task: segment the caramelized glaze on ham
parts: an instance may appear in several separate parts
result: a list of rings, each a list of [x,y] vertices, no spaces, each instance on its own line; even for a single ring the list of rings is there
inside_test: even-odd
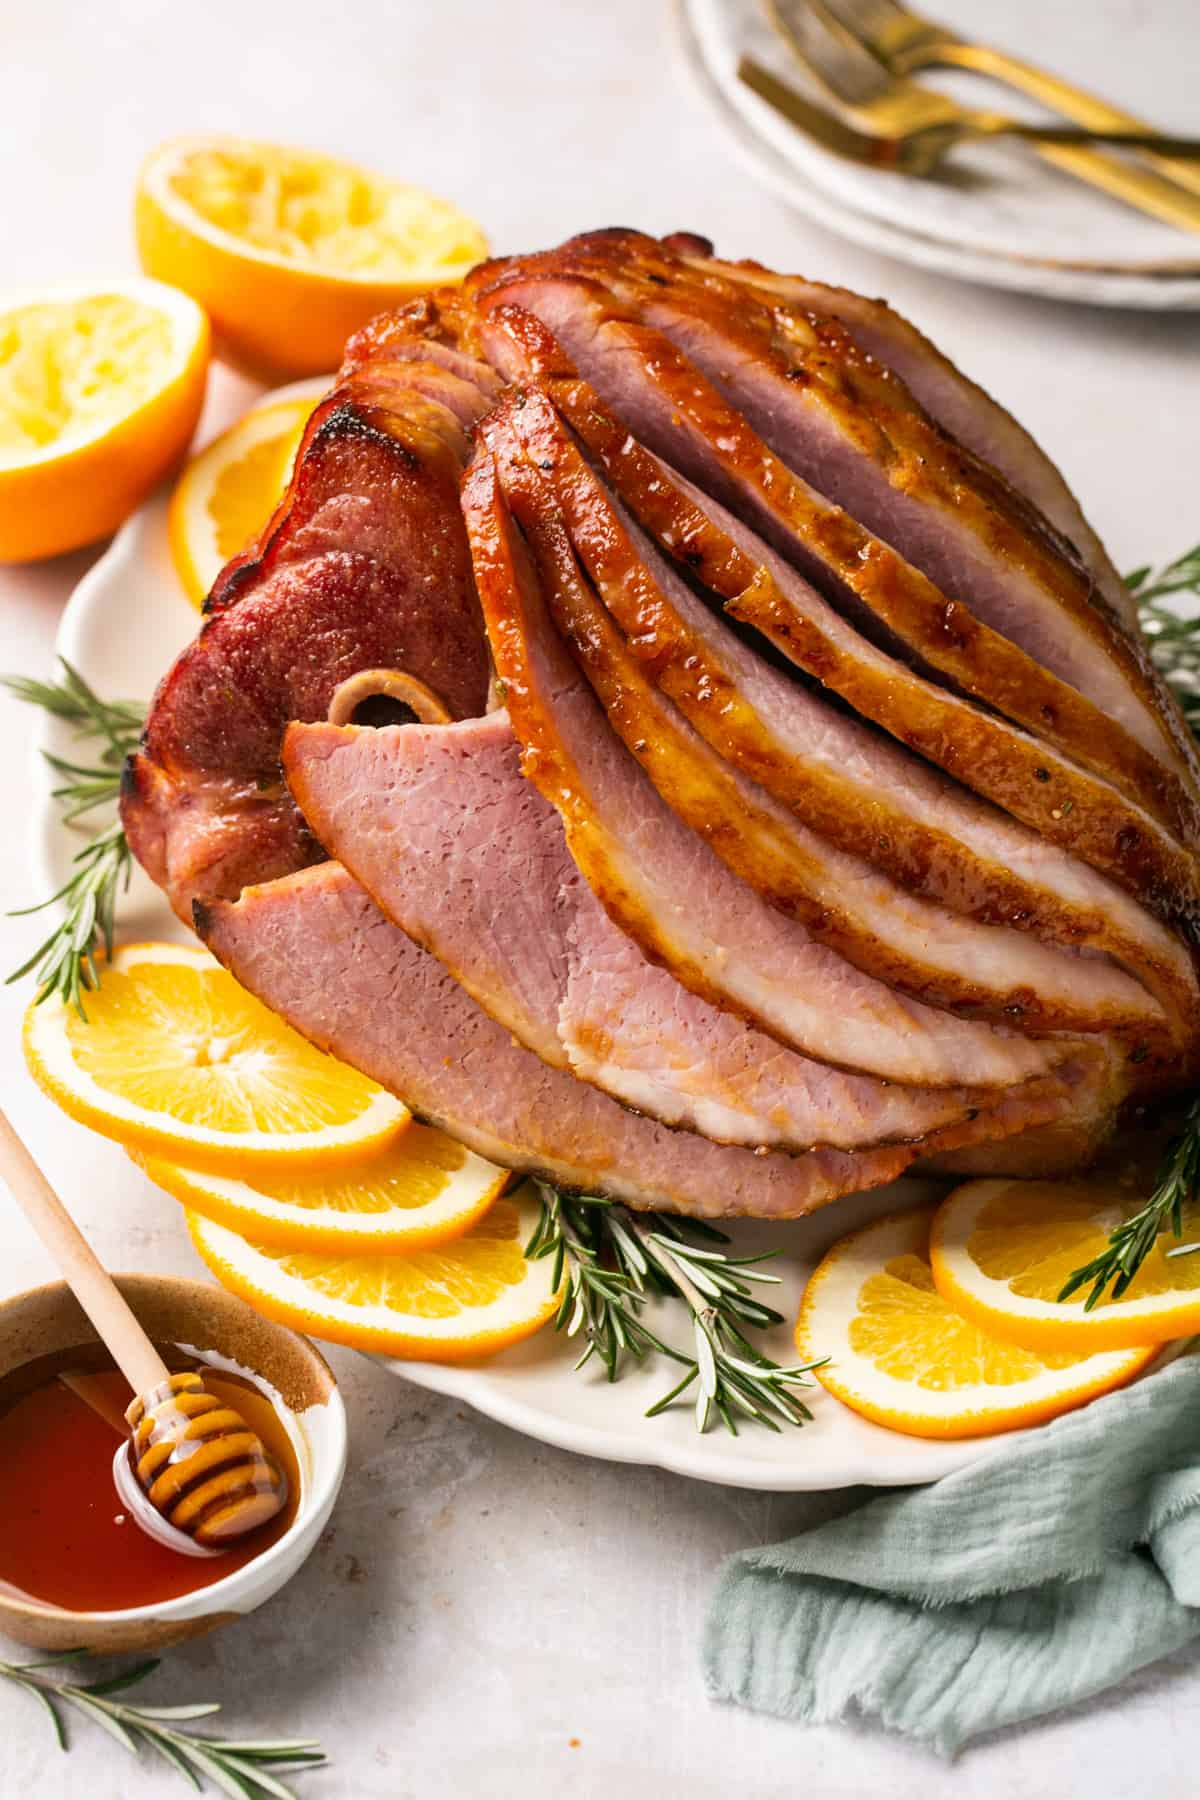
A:
[[[545,586],[557,624],[587,674],[619,736],[678,815],[757,891],[857,967],[933,1004],[1009,1023],[1018,1016],[1030,1028],[1104,1030],[1127,1035],[1132,1047],[1169,1049],[1173,1036],[1157,1003],[1137,979],[1099,958],[1063,953],[1003,924],[982,925],[913,897],[861,859],[841,851],[723,759],[701,731],[694,731],[652,683],[645,664],[657,655],[657,633],[644,633],[642,609],[656,582],[628,527],[565,433],[544,396],[523,389],[488,416],[479,429],[493,448],[505,428],[523,446],[524,458],[505,460],[501,479],[518,512],[534,531],[557,504],[565,529],[543,531],[552,565]],[[571,555],[572,546],[600,594],[598,598]]]
[[[486,306],[516,302],[544,320],[580,367],[636,426],[649,398],[639,371],[652,367],[652,386],[674,397],[676,440],[716,484],[740,495],[790,555],[844,600],[848,590],[918,654],[1025,723],[1060,732],[1086,755],[1088,712],[1075,704],[1081,694],[1110,722],[1109,755],[1123,733],[1148,753],[1141,764],[1131,743],[1123,747],[1131,772],[1158,764],[1195,837],[1198,823],[1186,780],[1196,767],[1194,749],[1177,744],[1179,717],[1136,634],[1130,635],[1064,539],[999,473],[941,430],[896,373],[863,352],[839,321],[767,304],[710,268],[703,277],[664,245],[638,232],[585,233],[558,249],[477,271],[471,284]],[[1066,695],[1044,680],[1048,671],[1074,691]],[[1019,710],[1030,702],[1041,708],[1040,723]],[[773,457],[800,479],[788,482]]]
[[[927,1007],[855,969],[812,937],[802,925],[772,908],[724,865],[707,843],[680,820],[615,736],[551,624],[536,575],[517,536],[490,455],[478,454],[466,479],[463,498],[485,619],[513,725],[524,746],[523,770],[561,814],[573,858],[615,923],[688,988],[723,1009],[735,1011],[791,1047],[846,1067],[918,1085],[1002,1085],[1047,1071],[1069,1051],[1052,1040],[1040,1042]]]
[[[454,717],[479,713],[486,703],[488,669],[467,545],[455,496],[469,448],[463,427],[485,404],[487,392],[439,365],[422,339],[407,338],[410,355],[352,370],[310,419],[289,491],[255,549],[229,563],[207,603],[208,622],[159,685],[140,752],[126,770],[121,816],[134,852],[189,924],[193,899],[237,895],[243,886],[303,867],[322,856],[280,780],[279,751],[283,729],[292,718],[322,718],[339,683],[361,669],[399,665],[435,689]]]
[[[863,636],[750,528],[646,450],[584,384],[532,316],[513,311],[493,322],[492,341],[519,344],[519,368],[535,372],[631,511],[695,582],[703,584],[732,617],[752,625],[809,675],[904,745],[1033,829],[1040,839],[1059,845],[1110,876],[1191,941],[1196,941],[1200,909],[1196,859],[1144,810],[1034,736],[921,676]]]
[[[1197,841],[1198,817],[1193,790],[1157,752],[1166,739],[1148,716],[1142,687],[1154,690],[1152,674],[1127,674],[1095,641],[1087,640],[1087,665],[1095,677],[1085,694],[979,616],[955,593],[947,594],[898,552],[792,471],[667,335],[630,316],[593,278],[550,273],[534,276],[521,267],[483,292],[485,304],[525,308],[545,324],[576,366],[640,441],[750,523],[839,609],[880,645],[986,703],[1103,778],[1190,843]],[[1047,598],[1046,641],[1051,641],[1059,618]]]
[[[1195,969],[1185,949],[1167,929],[1112,883],[905,752],[865,724],[769,664],[721,620],[620,508],[598,493],[594,476],[546,412],[546,402],[528,389],[526,404],[512,415],[531,459],[553,486],[567,517],[584,517],[589,535],[573,537],[605,599],[645,673],[668,694],[711,747],[786,805],[824,839],[884,871],[899,886],[985,924],[1010,926],[1050,941],[1094,950],[1127,966],[1158,996],[1166,1012],[1182,1026],[1198,1002]],[[554,383],[553,392],[566,413],[607,455],[617,426],[584,384]],[[642,477],[662,495],[673,483],[666,466],[644,453]]]
[[[1136,604],[1061,473],[1025,429],[996,400],[960,371],[910,322],[885,302],[797,276],[777,274],[751,261],[729,263],[714,257],[709,242],[689,234],[679,234],[664,241],[702,280],[711,273],[744,286],[773,307],[812,321],[838,320],[862,351],[899,377],[923,409],[943,428],[944,432],[998,472],[1016,492],[1021,493],[1072,548],[1114,613],[1136,630]]]

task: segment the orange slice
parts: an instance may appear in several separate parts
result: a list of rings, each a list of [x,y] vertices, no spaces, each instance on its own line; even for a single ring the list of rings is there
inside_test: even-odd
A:
[[[25,1016],[24,1045],[28,1067],[40,1086],[72,1117],[131,1148],[172,1160],[242,1175],[343,1163],[376,1153],[409,1122],[408,1108],[372,1081],[318,1050],[241,987],[207,952],[188,946],[149,943],[121,947],[104,966],[100,986],[88,996],[86,1021],[54,995],[30,1005]]]
[[[311,1335],[365,1351],[417,1360],[454,1361],[486,1355],[533,1334],[555,1314],[560,1299],[553,1286],[552,1258],[529,1261],[523,1251],[539,1215],[536,1198],[527,1185],[499,1199],[464,1235],[437,1248],[400,1255],[348,1255],[333,1257],[279,1249],[243,1237],[190,1211],[186,1220],[197,1250],[219,1282],[268,1316]]]
[[[814,1372],[824,1387],[854,1411],[896,1431],[922,1437],[955,1439],[1011,1430],[1050,1419],[1133,1379],[1156,1355],[1153,1347],[1084,1356],[1024,1350],[992,1337],[957,1312],[935,1289],[929,1265],[930,1208],[884,1218],[838,1241],[819,1264],[805,1289],[796,1330],[797,1349],[805,1362],[827,1355],[829,1362]]]
[[[1200,1254],[1171,1257],[1165,1254],[1181,1242],[1170,1231],[1161,1235],[1120,1299],[1106,1293],[1091,1311],[1085,1311],[1086,1286],[1064,1303],[1056,1298],[1071,1274],[1103,1251],[1111,1229],[1140,1206],[1143,1196],[1106,1182],[1022,1182],[995,1179],[970,1182],[952,1191],[938,1210],[931,1235],[931,1267],[939,1292],[961,1312],[998,1337],[1037,1348],[1082,1354],[1131,1346],[1158,1344],[1200,1332]],[[1200,1238],[1200,1219],[1194,1218],[1184,1237]]]
[[[126,278],[106,284],[69,284],[0,299],[0,561],[19,561],[55,555],[109,534],[128,516],[181,457],[195,429],[204,398],[210,347],[209,323],[200,308],[184,294],[148,279]]]
[[[316,374],[338,365],[346,338],[375,315],[437,285],[458,282],[488,251],[480,226],[453,205],[419,190],[320,154],[231,136],[198,135],[167,142],[153,151],[140,171],[135,202],[135,229],[142,266],[148,272],[185,290],[205,307],[227,346],[256,367],[294,374]]]
[[[485,1213],[507,1184],[510,1175],[434,1129],[414,1123],[376,1154],[344,1165],[324,1165],[312,1174],[302,1171],[246,1175],[205,1173],[134,1153],[150,1179],[197,1214],[266,1245],[321,1254],[391,1254],[432,1248],[462,1235]]]

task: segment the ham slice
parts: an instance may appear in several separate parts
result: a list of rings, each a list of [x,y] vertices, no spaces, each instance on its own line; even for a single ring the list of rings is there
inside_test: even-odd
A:
[[[196,926],[209,946],[244,986],[321,1048],[352,1064],[406,1100],[413,1113],[500,1165],[540,1175],[569,1190],[604,1193],[637,1208],[675,1211],[706,1217],[797,1217],[845,1193],[891,1181],[913,1162],[922,1146],[902,1145],[858,1153],[818,1150],[793,1157],[713,1144],[688,1132],[675,1132],[628,1111],[596,1089],[540,1061],[483,1012],[437,961],[388,921],[341,866],[331,862],[244,892],[240,900],[197,903]],[[1049,1092],[1035,1107],[1023,1096],[1000,1098],[996,1107],[925,1142],[931,1152],[1002,1135],[1006,1130],[1051,1122],[1064,1111],[1064,1094]]]
[[[911,1089],[838,1071],[796,1054],[688,992],[613,925],[570,859],[559,815],[520,773],[520,750],[504,711],[484,720],[441,727],[344,728],[319,724],[291,726],[285,740],[284,763],[289,785],[315,834],[393,922],[439,959],[479,1005],[550,1065],[565,1068],[660,1122],[701,1132],[715,1141],[796,1150],[819,1145],[854,1149],[919,1138],[984,1106],[985,1094],[951,1089]]]
[[[524,771],[561,814],[572,857],[614,922],[687,987],[723,1010],[736,1012],[794,1049],[840,1066],[917,1085],[998,1086],[1048,1072],[1069,1050],[1053,1040],[1040,1042],[931,1009],[860,973],[755,894],[676,816],[614,734],[550,622],[534,572],[513,527],[490,454],[477,452],[462,493],[483,610],[514,728],[524,747]]]

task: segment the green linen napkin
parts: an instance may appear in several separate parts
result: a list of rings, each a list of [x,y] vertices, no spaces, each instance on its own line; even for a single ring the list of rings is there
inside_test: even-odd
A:
[[[710,1694],[807,1723],[826,1723],[858,1713],[950,1755],[973,1736],[1080,1701],[1200,1636],[1200,1356],[1187,1354],[1127,1389],[1058,1420],[931,1487],[895,1490],[785,1543],[740,1553],[723,1567],[707,1621],[702,1655]]]

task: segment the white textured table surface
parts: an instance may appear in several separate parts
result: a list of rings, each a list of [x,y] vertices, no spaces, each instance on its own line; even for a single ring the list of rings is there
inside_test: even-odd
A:
[[[335,1352],[353,1424],[351,1468],[332,1531],[299,1579],[248,1624],[170,1655],[156,1698],[220,1698],[240,1736],[275,1730],[319,1734],[335,1761],[301,1783],[313,1800],[559,1794],[645,1800],[675,1790],[714,1800],[736,1793],[972,1800],[1192,1795],[1200,1661],[1185,1655],[1075,1712],[980,1745],[952,1769],[877,1732],[795,1728],[707,1703],[700,1684],[696,1645],[713,1570],[727,1551],[789,1533],[829,1504],[710,1489],[655,1472],[590,1463],[535,1445]],[[666,12],[655,0],[514,0],[491,8],[465,0],[364,0],[339,9],[310,0],[213,0],[194,10],[126,0],[88,9],[63,0],[6,9],[0,66],[1,283],[132,268],[128,221],[133,174],[144,147],[174,132],[210,126],[325,146],[421,181],[463,202],[483,219],[498,249],[538,246],[588,226],[696,227],[724,249],[888,295],[1028,423],[1068,472],[1121,563],[1175,553],[1200,536],[1200,322],[1065,309],[943,282],[864,255],[796,220],[733,169],[673,66]],[[141,1184],[120,1152],[62,1120],[28,1083],[18,1054],[19,993],[0,997],[0,1092],[111,1266],[189,1270],[195,1263],[173,1207]],[[1119,53],[1091,28],[1087,47],[1070,0],[1003,8],[1007,35],[1080,70],[1152,109],[1156,88],[1194,81],[1197,18],[1188,0],[1152,10],[1128,0],[1110,12],[1135,34]],[[0,1797],[113,1800],[184,1790],[83,1725],[64,1760],[26,1698],[0,1690]],[[45,672],[62,603],[90,559],[0,574],[0,668]],[[0,909],[31,899],[24,839],[29,718],[7,702],[0,713]],[[0,1197],[0,1294],[47,1278],[49,1265]],[[32,936],[29,922],[0,921],[0,963],[9,967]],[[1170,55],[1170,28],[1191,21],[1191,56]],[[225,408],[243,391],[221,376],[213,400]]]

